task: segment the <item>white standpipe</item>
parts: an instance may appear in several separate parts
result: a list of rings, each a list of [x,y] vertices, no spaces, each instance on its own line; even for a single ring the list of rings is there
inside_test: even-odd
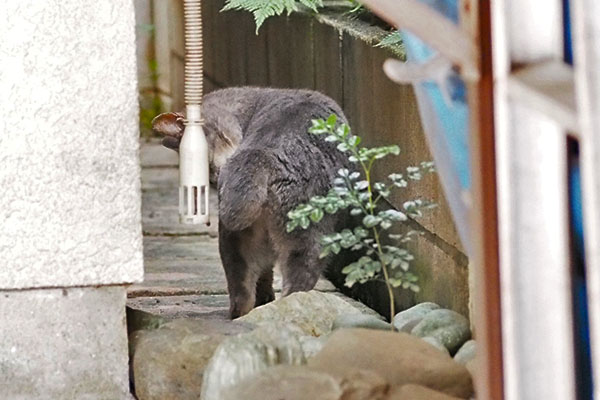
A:
[[[209,224],[209,182],[208,149],[207,142],[202,127],[201,105],[203,90],[203,59],[202,36],[201,0],[184,0],[185,36],[186,55],[185,60],[185,92],[186,114],[185,130],[179,147],[180,165],[179,211],[180,215],[180,222],[186,224]]]

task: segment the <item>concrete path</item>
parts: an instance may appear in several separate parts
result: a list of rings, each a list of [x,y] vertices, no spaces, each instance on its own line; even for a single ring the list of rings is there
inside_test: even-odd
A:
[[[161,146],[159,141],[143,142],[141,144],[142,184],[142,215],[144,242],[145,279],[143,283],[132,285],[128,290],[128,307],[159,315],[168,320],[181,317],[198,318],[222,318],[227,314],[228,302],[225,277],[222,268],[218,251],[217,231],[218,227],[217,210],[217,195],[215,190],[211,190],[211,224],[209,228],[203,225],[181,225],[178,220],[178,158],[176,153]],[[334,286],[323,278],[316,287],[322,291],[335,291]],[[275,291],[281,291],[281,276],[275,272]]]

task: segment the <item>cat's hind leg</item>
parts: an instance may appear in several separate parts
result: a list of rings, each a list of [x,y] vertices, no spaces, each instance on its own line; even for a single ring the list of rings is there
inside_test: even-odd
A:
[[[240,248],[242,239],[239,232],[229,231],[220,223],[219,230],[219,249],[222,262],[226,277],[230,303],[230,318],[234,319],[246,314],[254,308],[256,300],[256,293],[257,283],[260,277],[257,271],[252,270],[242,255]]]
[[[257,282],[256,289],[256,294],[255,307],[269,303],[275,299],[273,288],[273,267],[271,266],[266,269],[259,278]]]

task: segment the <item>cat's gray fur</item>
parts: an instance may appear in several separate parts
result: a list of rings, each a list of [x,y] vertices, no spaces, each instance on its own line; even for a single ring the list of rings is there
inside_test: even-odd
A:
[[[283,295],[312,289],[326,266],[326,261],[319,259],[318,237],[345,224],[344,216],[326,216],[322,222],[311,226],[306,230],[298,229],[292,233],[286,233],[287,213],[301,203],[307,202],[312,196],[326,194],[337,171],[348,164],[347,158],[323,138],[307,133],[313,118],[325,118],[336,113],[340,122],[347,122],[342,110],[332,99],[314,91],[243,87],[219,90],[205,96],[203,104],[204,130],[209,144],[211,183],[218,183],[219,199],[219,249],[227,280],[230,300],[230,316],[234,318],[246,314],[254,307],[273,300],[273,266],[279,265],[283,278]],[[171,113],[159,115],[153,122],[154,130],[165,135],[163,145],[177,150],[183,129],[183,115]]]

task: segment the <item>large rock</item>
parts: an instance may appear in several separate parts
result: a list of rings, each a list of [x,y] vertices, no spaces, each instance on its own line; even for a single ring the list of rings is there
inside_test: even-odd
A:
[[[409,384],[394,388],[391,390],[385,400],[459,400],[459,398],[442,393],[420,385]]]
[[[221,343],[215,352],[205,372],[202,385],[202,400],[222,400],[223,390],[228,388],[246,379],[251,378],[270,367],[281,364],[294,365],[300,365],[306,363],[300,339],[304,334],[301,329],[291,324],[273,322],[269,324],[263,324],[252,332],[229,338]]]
[[[425,315],[432,311],[440,308],[440,306],[434,303],[427,302],[418,304],[413,307],[403,311],[395,315],[392,322],[395,328],[399,331],[403,332],[410,333],[415,326],[425,317]]]
[[[417,324],[410,333],[419,337],[432,337],[436,339],[441,343],[453,354],[471,337],[469,322],[464,316],[453,311],[444,309],[434,310],[426,314],[424,318]]]
[[[392,331],[392,325],[372,315],[352,313],[353,314],[339,314],[333,322],[332,329],[334,330],[344,328],[362,328],[384,330]]]
[[[455,361],[463,365],[467,365],[471,361],[475,359],[476,353],[476,344],[475,340],[470,340],[465,342],[455,355],[454,358]]]
[[[318,292],[313,290],[308,292],[298,292],[256,308],[246,315],[237,319],[254,324],[260,324],[272,321],[279,321],[296,324],[308,335],[319,336],[331,332],[333,321],[341,314],[360,314],[369,313],[375,316],[379,316],[376,312],[364,307],[357,306],[339,296],[334,294]]]
[[[378,375],[368,371],[355,370],[346,378],[335,377],[325,372],[299,366],[279,366],[268,369],[256,377],[244,381],[224,392],[223,400],[333,400],[363,400],[382,399],[388,389],[387,383]]]
[[[444,353],[448,355],[450,355],[450,354],[447,348],[436,338],[430,336],[424,337],[421,339],[439,350]]]
[[[336,379],[328,374],[297,366],[293,367],[273,367],[258,376],[244,381],[224,391],[221,400],[293,400],[337,400],[342,396],[342,391]]]
[[[313,368],[340,377],[347,377],[350,371],[356,369],[373,371],[386,380],[390,385],[397,386],[414,383],[451,395],[466,398],[472,394],[473,390],[470,374],[465,367],[455,362],[447,355],[418,338],[402,332],[391,332],[363,329],[344,329],[334,331],[322,351],[308,361],[308,365]]]
[[[320,352],[328,339],[328,335],[323,335],[319,337],[315,337],[310,335],[306,335],[299,338],[305,358],[308,358],[313,356]]]
[[[204,370],[218,345],[229,335],[250,331],[249,325],[227,321],[215,321],[182,319],[168,323],[157,329],[136,331],[130,337],[130,345],[133,356],[132,360],[133,378],[136,395],[139,400],[161,400],[198,399],[200,395]]]

